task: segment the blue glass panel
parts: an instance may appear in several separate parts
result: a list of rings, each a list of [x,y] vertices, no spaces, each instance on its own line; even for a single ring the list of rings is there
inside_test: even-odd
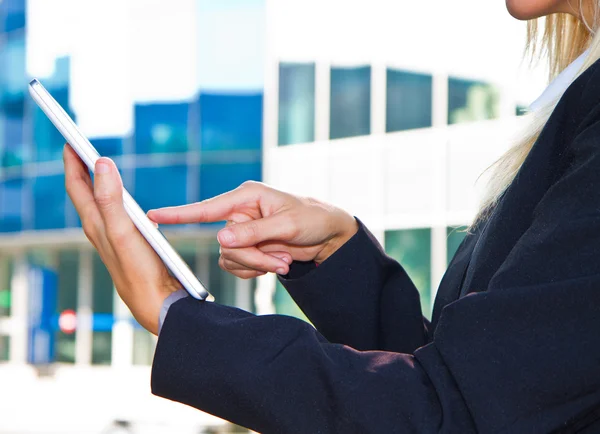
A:
[[[165,153],[184,152],[188,150],[188,128],[190,107],[189,103],[157,104],[135,105],[135,149],[137,154],[158,153]]]
[[[102,157],[103,156],[115,156],[122,155],[123,151],[123,139],[118,137],[109,137],[107,138],[94,138],[90,139],[90,141]]]
[[[26,13],[26,0],[4,0],[0,2],[0,16],[3,17],[2,28],[2,32],[10,32],[18,29],[22,29],[25,27]]]
[[[63,137],[37,105],[34,109],[34,117],[33,115],[34,129],[33,134],[36,159],[37,162],[56,161],[62,159],[62,152],[65,141]],[[63,88],[59,89],[55,89],[51,91],[52,95],[62,107],[68,111],[69,93],[69,88]],[[75,120],[73,113],[70,113],[71,117]]]
[[[466,225],[461,227],[447,227],[447,259],[449,265],[459,247],[465,238],[467,234],[467,229]]]
[[[244,95],[200,94],[200,103],[201,147],[202,151],[209,150],[252,149],[260,149],[262,141],[262,106],[263,98],[262,94]]]
[[[22,117],[5,117],[2,121],[2,134],[0,138],[2,146],[2,167],[9,167],[18,166],[29,161],[24,142],[24,125]]]
[[[261,171],[262,167],[259,157],[254,162],[226,163],[228,162],[216,163],[202,163],[200,170],[200,199],[202,200],[213,197],[236,188],[245,181],[250,180],[261,181]]]
[[[484,82],[454,78],[449,78],[448,83],[448,120],[449,124],[483,120],[497,118],[499,115],[499,93],[495,87]]]
[[[20,231],[22,228],[22,212],[24,189],[24,183],[22,179],[15,179],[13,180],[7,180],[0,183],[0,232],[7,232]]]
[[[159,207],[183,205],[187,202],[187,166],[173,166],[153,168],[137,168],[135,172],[135,191],[134,196],[139,205],[146,211]]]
[[[411,229],[409,230],[385,231],[385,250],[387,254],[399,262],[404,268],[417,288],[420,294],[421,305],[424,315],[430,319],[431,307],[432,303],[431,296],[431,229]]]
[[[9,102],[15,99],[20,100],[24,98],[25,89],[27,84],[26,73],[26,66],[25,35],[21,32],[6,39],[0,51],[0,99],[2,103]]]
[[[368,66],[355,68],[331,68],[330,133],[330,138],[333,139],[364,135],[370,134],[371,105],[371,68]]]
[[[432,75],[419,74],[399,70],[387,69],[387,76],[386,107],[386,131],[391,132],[419,128],[430,127],[432,124]]]
[[[65,204],[66,200],[64,182],[64,175],[45,176],[36,177],[33,181],[34,210],[34,228],[38,230],[51,229],[61,229],[65,227]]]
[[[279,108],[278,131],[278,144],[283,145],[312,142],[315,136],[315,64],[298,64],[282,63],[279,67]]]

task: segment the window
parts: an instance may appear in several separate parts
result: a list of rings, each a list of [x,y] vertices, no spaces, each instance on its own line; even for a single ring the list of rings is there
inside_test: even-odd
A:
[[[182,205],[187,203],[187,166],[180,165],[176,166],[145,168],[137,168],[135,175],[135,198],[141,207],[146,211],[160,207]]]
[[[527,114],[528,110],[528,107],[524,105],[517,105],[515,111],[515,115],[517,116],[521,116]]]
[[[93,259],[93,298],[92,302],[93,320],[92,355],[92,364],[107,365],[111,365],[112,355],[112,328],[114,321],[114,309],[113,305],[114,291],[113,283],[109,273],[96,252],[94,252]]]
[[[274,298],[275,309],[277,314],[285,315],[295,317],[303,320],[309,322],[308,318],[304,314],[295,302],[281,283],[277,279],[276,285],[276,289],[275,293]]]
[[[25,79],[26,75],[26,66],[25,61],[26,57],[25,44],[25,32],[20,32],[5,38],[4,43],[0,52],[0,98],[3,104],[17,99],[22,101],[27,83]]]
[[[357,136],[370,134],[371,110],[371,66],[353,68],[331,68],[330,127],[330,138],[333,139]]]
[[[90,139],[90,141],[96,149],[101,156],[106,156],[111,157],[118,156],[123,154],[123,139],[118,137],[107,137],[101,138]]]
[[[278,120],[278,145],[284,145],[313,142],[315,138],[315,63],[306,64],[280,63],[279,68],[279,91]]]
[[[52,176],[41,176],[33,179],[33,191],[35,212],[33,214],[35,229],[39,230],[52,229],[60,229],[65,227],[65,207],[66,197],[64,183],[64,175],[54,175]]]
[[[24,142],[24,124],[22,114],[17,117],[9,115],[0,120],[0,137],[1,163],[2,167],[12,167],[19,166],[29,161],[27,153],[27,147]]]
[[[35,105],[33,120],[34,124],[33,129],[33,136],[36,161],[40,162],[57,161],[61,161],[65,140],[58,130],[54,126],[40,108]],[[74,114],[68,109],[69,99],[69,91],[68,87],[50,89],[52,95],[62,107],[66,109],[70,116],[75,120]]]
[[[11,316],[11,283],[13,271],[13,261],[11,257],[5,256],[0,258],[0,317]]]
[[[449,78],[448,87],[448,122],[451,124],[497,118],[499,115],[499,95],[497,89],[493,86],[489,84],[481,82],[454,78]]]
[[[0,232],[13,232],[22,230],[22,213],[24,189],[24,183],[22,179],[13,179],[0,182]]]
[[[135,106],[135,149],[137,154],[160,153],[171,153],[184,152],[189,149],[188,142],[188,125],[190,104],[186,103],[175,103],[173,104],[157,103]]]
[[[447,252],[448,262],[449,264],[458,249],[458,248],[466,236],[466,226],[462,226],[458,227],[447,227]]]
[[[200,94],[200,130],[201,137],[200,144],[202,152],[211,151],[238,150],[260,150],[262,143],[262,123],[263,101],[262,94],[238,95],[206,94]]]
[[[58,252],[58,288],[57,315],[66,310],[77,310],[79,263],[79,252],[75,250],[66,250]],[[71,363],[75,363],[75,346],[76,332],[71,334],[67,334],[59,330],[55,334],[55,341],[56,349],[55,353],[57,362]]]
[[[424,316],[430,317],[431,307],[431,229],[412,229],[408,230],[387,231],[385,234],[385,249],[388,254],[402,265],[419,291],[421,298],[421,305]]]
[[[3,20],[1,31],[4,32],[11,32],[15,30],[22,29],[25,27],[25,19],[26,15],[25,11],[26,7],[26,0],[5,0],[0,3],[0,16]]]
[[[387,69],[387,76],[386,105],[386,132],[392,132],[418,128],[430,127],[432,124],[432,76],[392,69]]]
[[[260,151],[244,152],[231,152],[226,155],[222,154],[220,155],[226,158],[223,162],[216,160],[217,154],[203,160],[200,169],[200,199],[202,200],[213,197],[236,188],[245,181],[250,180],[260,181],[262,174],[261,156]],[[227,159],[235,159],[239,159],[239,162],[228,162]]]
[[[10,336],[0,335],[0,362],[5,362],[10,360]]]

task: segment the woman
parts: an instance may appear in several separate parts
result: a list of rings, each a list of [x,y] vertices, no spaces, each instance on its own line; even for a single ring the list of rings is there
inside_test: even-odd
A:
[[[219,197],[195,205],[152,211],[149,217],[162,224],[227,220],[230,224],[217,235],[222,248],[220,266],[244,279],[275,271],[318,331],[298,319],[274,315],[258,317],[234,308],[182,298],[180,287],[128,219],[121,202],[121,182],[114,164],[106,158],[98,160],[94,187],[84,166],[69,147],[65,148],[66,185],[88,236],[109,269],[119,293],[141,325],[157,334],[160,316],[163,320],[152,372],[152,393],[190,405],[258,431],[289,433],[386,433],[390,432],[471,433],[600,432],[600,62],[600,37],[594,37],[600,1],[538,0],[508,0],[509,11],[520,20],[549,15],[545,36],[553,72],[566,71],[548,88],[533,116],[531,133],[499,160],[480,214],[451,262],[440,286],[431,324],[422,317],[417,290],[400,265],[387,256],[365,227],[348,213],[326,204],[277,191],[253,182]],[[580,68],[584,71],[569,85]],[[583,53],[574,66],[565,68]]]

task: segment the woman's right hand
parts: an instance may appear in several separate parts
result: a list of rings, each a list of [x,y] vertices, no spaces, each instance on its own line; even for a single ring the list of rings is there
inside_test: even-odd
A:
[[[280,191],[258,182],[246,182],[236,189],[211,199],[194,204],[177,207],[172,207],[149,211],[148,218],[159,224],[205,223],[227,220],[227,227],[218,232],[218,240],[221,246],[221,255],[219,262],[221,268],[241,278],[253,278],[271,271],[280,274],[287,274],[291,260],[323,262],[357,232],[359,226],[353,216],[338,208],[309,198],[300,197]]]

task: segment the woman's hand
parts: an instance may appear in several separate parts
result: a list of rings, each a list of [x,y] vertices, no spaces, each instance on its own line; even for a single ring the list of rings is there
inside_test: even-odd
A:
[[[218,239],[221,246],[221,256],[219,262],[221,268],[241,278],[251,278],[270,272],[287,275],[291,260],[323,262],[357,232],[358,224],[351,215],[340,209],[313,199],[299,197],[282,192],[258,182],[247,182],[232,191],[196,204],[153,210],[148,213],[149,218],[160,224],[176,224],[206,222],[227,221],[227,227],[218,233]]]
[[[158,334],[158,322],[161,306],[168,295],[181,287],[178,281],[170,276],[162,261],[132,223],[123,206],[123,186],[117,168],[109,158],[100,158],[96,164],[94,186],[91,180],[87,168],[70,146],[66,145],[64,149],[65,181],[67,191],[81,219],[83,229],[87,237],[97,250],[112,278],[118,293],[128,307],[139,324],[154,334]]]

